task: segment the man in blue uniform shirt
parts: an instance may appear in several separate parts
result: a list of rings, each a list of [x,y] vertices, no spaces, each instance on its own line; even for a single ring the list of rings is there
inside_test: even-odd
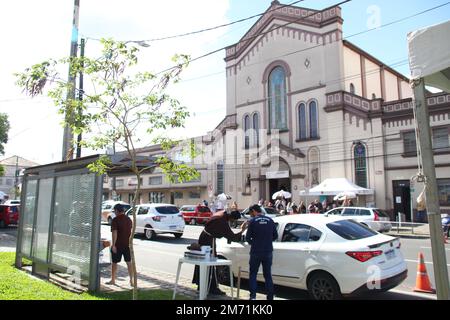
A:
[[[257,274],[260,264],[262,264],[266,290],[267,300],[273,300],[274,293],[274,289],[271,272],[273,247],[272,242],[278,238],[278,234],[276,229],[276,225],[270,217],[263,215],[259,205],[253,205],[249,211],[253,218],[249,221],[246,237],[246,241],[251,245],[249,266],[250,268],[249,284],[250,288],[250,299],[254,301],[256,297],[257,281]]]

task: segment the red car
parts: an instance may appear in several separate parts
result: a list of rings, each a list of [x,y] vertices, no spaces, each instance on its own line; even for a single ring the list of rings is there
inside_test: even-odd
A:
[[[180,208],[180,212],[182,213],[184,219],[187,224],[206,223],[212,215],[212,213],[209,208],[210,207],[200,205],[194,206],[196,205],[185,205]]]
[[[20,206],[16,205],[0,205],[0,228],[4,228],[10,224],[18,224],[19,218],[19,210]]]

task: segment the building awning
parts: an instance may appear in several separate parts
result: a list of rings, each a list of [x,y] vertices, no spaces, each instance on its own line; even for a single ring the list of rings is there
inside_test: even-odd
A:
[[[336,195],[342,192],[353,192],[358,195],[371,195],[374,193],[372,189],[367,189],[359,186],[353,183],[345,178],[330,178],[325,180],[321,183],[315,187],[308,190],[300,190],[300,196],[309,196],[332,195]]]
[[[409,33],[407,37],[409,50],[409,61],[411,73],[411,78],[414,80],[421,78],[425,78],[425,84],[450,93],[450,41],[448,41],[450,33],[450,21],[446,22],[415,31]]]

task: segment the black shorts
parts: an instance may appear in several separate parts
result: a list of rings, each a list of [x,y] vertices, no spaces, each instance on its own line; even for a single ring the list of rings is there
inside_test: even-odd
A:
[[[116,248],[116,253],[113,253],[111,248],[111,254],[112,262],[115,263],[119,263],[121,260],[123,255],[125,263],[126,262],[130,262],[131,260],[130,248],[128,247],[124,248]]]

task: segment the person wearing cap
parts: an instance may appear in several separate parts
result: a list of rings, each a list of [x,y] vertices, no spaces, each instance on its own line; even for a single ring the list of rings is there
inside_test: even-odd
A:
[[[271,271],[273,254],[273,246],[272,242],[278,238],[278,233],[274,221],[269,217],[262,214],[262,211],[259,205],[252,205],[249,211],[252,217],[248,224],[248,230],[246,236],[246,241],[251,245],[249,265],[250,266],[249,275],[250,300],[256,300],[257,280],[257,273],[260,265],[262,264],[266,290],[267,300],[273,300],[274,294],[274,288]]]
[[[107,284],[115,285],[115,281],[117,268],[117,264],[121,261],[123,255],[125,261],[127,265],[128,271],[130,278],[130,285],[133,286],[133,272],[131,262],[131,257],[129,245],[129,240],[131,235],[132,227],[132,221],[129,217],[124,214],[124,208],[122,204],[117,204],[113,207],[116,216],[112,221],[111,227],[112,235],[111,255],[112,259],[112,265],[111,280]]]
[[[199,237],[198,244],[201,246],[212,246],[212,255],[217,257],[216,246],[216,239],[224,237],[229,241],[233,241],[237,242],[241,241],[243,231],[245,231],[247,227],[247,223],[242,223],[240,231],[236,233],[231,229],[230,225],[241,217],[240,211],[233,211],[229,213],[226,211],[219,211],[214,214],[211,217],[205,225],[204,229]],[[215,268],[210,268],[210,276],[209,294],[218,295],[226,294],[218,288],[217,282]],[[195,267],[192,283],[199,285],[199,267],[197,264]]]

